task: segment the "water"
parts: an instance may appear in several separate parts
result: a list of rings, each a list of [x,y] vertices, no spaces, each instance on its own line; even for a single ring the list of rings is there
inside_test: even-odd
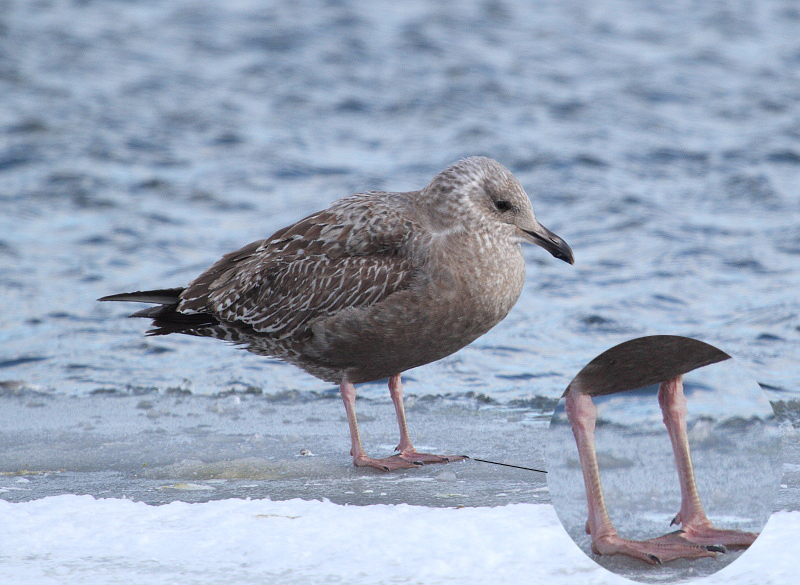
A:
[[[628,1],[507,3],[256,2],[238,1],[223,6],[212,2],[5,2],[0,19],[0,84],[0,283],[3,293],[1,376],[51,392],[84,395],[99,388],[186,387],[202,395],[244,385],[274,392],[290,389],[323,390],[325,385],[287,366],[237,352],[211,340],[141,337],[146,324],[121,319],[129,307],[100,305],[93,299],[116,291],[184,284],[219,257],[355,190],[419,188],[444,166],[465,155],[486,153],[512,168],[532,197],[540,220],[571,243],[577,257],[574,269],[530,248],[528,285],[519,304],[502,325],[455,356],[415,371],[407,391],[418,394],[478,391],[502,402],[537,396],[557,397],[581,365],[613,344],[644,333],[683,334],[702,338],[738,358],[777,400],[796,398],[800,383],[800,316],[796,291],[800,282],[800,142],[798,11],[790,0],[743,5],[682,2],[663,10],[658,4]],[[366,389],[375,398],[385,389]]]
[[[696,336],[732,354],[765,389],[785,420],[797,425],[800,395],[800,221],[800,150],[799,11],[791,0],[729,5],[723,2],[661,4],[628,0],[597,2],[283,2],[5,2],[0,11],[0,287],[5,309],[0,316],[1,415],[7,420],[17,400],[63,401],[76,396],[88,412],[109,392],[168,404],[176,390],[190,402],[255,389],[246,401],[261,409],[266,397],[297,391],[303,397],[330,396],[334,389],[289,366],[247,354],[212,340],[175,337],[144,339],[145,322],[123,319],[129,307],[94,302],[99,296],[120,291],[183,285],[226,252],[253,241],[355,190],[419,188],[447,164],[472,153],[492,156],[510,167],[531,195],[539,220],[568,241],[576,254],[573,268],[537,249],[527,250],[528,281],[521,301],[502,324],[461,352],[407,374],[410,396],[441,401],[445,410],[462,400],[478,411],[487,403],[507,417],[547,417],[569,380],[595,355],[623,340],[650,333]],[[385,385],[361,387],[360,395],[389,410]],[[454,421],[443,448],[473,445]],[[347,439],[337,436],[334,450],[346,452]]]

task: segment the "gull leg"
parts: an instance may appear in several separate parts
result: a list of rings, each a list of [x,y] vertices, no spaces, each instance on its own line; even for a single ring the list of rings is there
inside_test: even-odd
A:
[[[401,375],[397,374],[389,378],[388,384],[392,400],[395,408],[400,434],[400,442],[395,450],[399,452],[394,457],[417,464],[430,463],[445,463],[462,459],[466,457],[449,455],[443,456],[417,452],[412,443],[408,431],[404,409],[403,400],[403,391],[401,379]]]
[[[735,548],[747,548],[754,542],[758,534],[745,531],[717,529],[708,519],[701,503],[694,474],[687,434],[686,415],[687,417],[686,398],[683,391],[682,376],[660,383],[658,397],[663,415],[663,419],[671,440],[681,487],[681,507],[671,524],[681,526],[681,531],[677,533],[680,538],[699,544],[715,544]]]
[[[623,554],[643,561],[649,564],[659,564],[679,558],[692,558],[714,556],[719,548],[708,548],[693,543],[665,541],[657,539],[641,541],[623,539],[618,534],[610,519],[604,500],[595,450],[594,435],[597,409],[589,395],[581,393],[577,388],[570,388],[566,398],[566,410],[576,441],[586,490],[589,516],[585,529],[592,539],[592,550],[595,554],[604,555]]]
[[[351,441],[351,449],[350,453],[353,457],[354,465],[358,467],[370,466],[385,471],[397,469],[415,467],[414,463],[406,461],[397,457],[381,460],[368,457],[363,448],[358,428],[355,407],[355,402],[356,390],[354,385],[344,377],[340,385],[340,391],[344,404],[347,416],[350,431]]]
[[[389,378],[388,384],[391,398],[395,407],[396,415],[400,433],[400,442],[395,450],[401,453],[406,452],[413,452],[414,448],[409,436],[404,409],[401,377],[399,374]]]

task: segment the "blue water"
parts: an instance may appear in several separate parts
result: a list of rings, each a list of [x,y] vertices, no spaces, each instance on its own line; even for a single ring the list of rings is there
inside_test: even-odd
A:
[[[98,304],[95,298],[114,292],[185,284],[226,252],[255,240],[353,191],[418,189],[447,164],[469,154],[491,155],[513,170],[531,196],[539,220],[570,243],[577,259],[573,268],[535,248],[527,250],[528,282],[520,302],[505,321],[465,350],[407,374],[410,394],[485,395],[501,406],[538,397],[557,398],[577,371],[601,351],[632,337],[655,333],[696,336],[732,354],[777,402],[800,398],[800,34],[800,10],[792,0],[741,3],[606,1],[317,2],[205,1],[34,2],[6,0],[0,10],[0,341],[0,379],[6,387],[69,395],[185,389],[200,395],[254,387],[268,394],[294,390],[330,393],[332,388],[292,367],[247,354],[212,340],[176,337],[144,339],[145,322],[125,319],[129,306]],[[385,386],[364,386],[361,396],[385,398]]]

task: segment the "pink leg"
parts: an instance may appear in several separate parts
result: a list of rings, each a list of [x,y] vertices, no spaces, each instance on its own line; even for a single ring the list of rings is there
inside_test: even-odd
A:
[[[391,398],[395,407],[396,415],[400,433],[400,442],[395,450],[400,452],[415,451],[410,438],[405,416],[403,400],[403,389],[400,375],[396,375],[389,378],[388,384]]]
[[[566,410],[576,441],[586,489],[589,517],[585,528],[592,538],[592,550],[595,554],[604,555],[624,554],[651,564],[659,564],[679,558],[691,558],[715,556],[717,548],[707,549],[706,547],[684,542],[675,542],[671,540],[655,539],[640,541],[621,539],[611,521],[604,501],[596,455],[594,436],[597,409],[589,395],[581,393],[577,388],[571,388],[566,397]]]
[[[340,385],[340,391],[346,411],[350,431],[351,441],[351,451],[350,453],[353,457],[354,465],[358,467],[369,466],[385,471],[397,469],[416,467],[413,463],[401,459],[397,457],[383,460],[375,459],[368,457],[362,445],[358,428],[355,409],[355,402],[356,390],[353,384],[344,378]]]
[[[414,447],[410,439],[405,416],[403,401],[403,391],[401,379],[401,375],[399,374],[389,378],[388,384],[392,400],[396,411],[396,415],[400,433],[400,442],[395,450],[400,452],[394,457],[417,464],[430,463],[445,463],[466,458],[463,456],[443,456],[417,452]]]
[[[680,524],[682,529],[681,537],[698,544],[719,544],[734,548],[746,548],[754,542],[759,534],[734,530],[725,530],[716,528],[707,517],[701,503],[695,479],[688,441],[686,420],[687,412],[687,402],[683,391],[682,376],[660,383],[658,397],[664,419],[672,444],[681,488],[681,508],[671,523],[675,525]]]

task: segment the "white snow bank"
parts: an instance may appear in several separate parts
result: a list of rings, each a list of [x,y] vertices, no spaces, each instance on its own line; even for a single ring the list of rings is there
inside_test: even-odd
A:
[[[122,583],[163,584],[279,584],[348,583],[478,584],[573,583],[603,584],[630,583],[592,563],[566,535],[550,505],[519,504],[493,508],[443,509],[404,505],[346,506],[317,501],[222,500],[199,504],[176,502],[158,507],[125,500],[66,495],[15,504],[0,501],[0,583],[25,585],[79,583],[86,585]],[[739,560],[702,582],[706,584],[788,584],[797,576],[796,542],[800,542],[800,512],[780,512],[773,515],[759,540]]]

